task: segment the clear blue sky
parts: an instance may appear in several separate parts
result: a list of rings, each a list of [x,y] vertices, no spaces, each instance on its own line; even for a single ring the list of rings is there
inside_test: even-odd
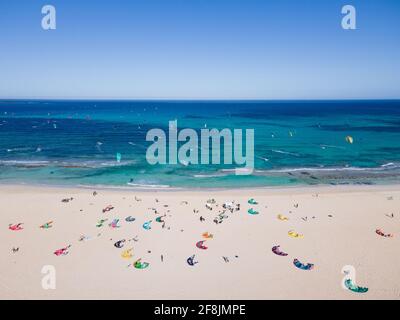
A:
[[[83,1],[67,0],[0,0],[0,98],[120,98],[247,99],[336,99],[359,98],[400,98],[400,0],[394,0],[199,0],[87,0]],[[57,8],[57,30],[44,32],[41,27],[41,6],[51,4]],[[341,25],[341,7],[346,4],[353,4],[357,10],[357,30],[342,30]]]

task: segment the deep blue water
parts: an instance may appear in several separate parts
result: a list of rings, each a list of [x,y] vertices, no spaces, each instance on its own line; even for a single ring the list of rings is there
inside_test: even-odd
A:
[[[361,184],[396,183],[400,181],[400,101],[217,101],[198,102],[192,101],[44,101],[0,100],[0,182],[53,184],[62,185],[101,185],[141,187],[145,186],[194,187],[237,187],[312,184]],[[255,129],[255,172],[249,176],[236,176],[230,170],[235,166],[223,165],[149,165],[145,158],[146,150],[150,143],[145,141],[146,132],[154,127],[166,130],[170,120],[178,120],[178,129],[191,128],[198,130],[205,128]],[[352,136],[355,142],[351,145],[345,141],[345,136]],[[123,155],[120,163],[116,161],[116,153]]]

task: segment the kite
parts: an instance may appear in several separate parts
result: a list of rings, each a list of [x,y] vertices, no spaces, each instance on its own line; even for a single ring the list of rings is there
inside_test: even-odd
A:
[[[122,157],[121,153],[116,153],[116,160],[119,164],[120,162]]]
[[[252,215],[256,215],[260,213],[259,212],[254,210],[253,208],[252,208],[248,210],[248,213]]]
[[[122,258],[127,259],[131,258],[133,257],[132,250],[133,252],[133,248],[129,248],[129,249],[124,250],[121,255]]]
[[[288,254],[284,252],[283,252],[279,249],[280,247],[280,245],[276,246],[275,245],[272,249],[272,252],[276,254],[276,255],[283,256],[287,256]]]
[[[137,260],[134,263],[134,267],[137,269],[144,269],[148,267],[149,265],[149,263],[147,262],[141,262],[141,258]]]
[[[346,288],[347,288],[351,291],[358,293],[366,293],[368,290],[368,288],[364,287],[360,287],[354,284],[353,283],[351,279],[346,279],[344,283],[345,283]]]
[[[135,218],[131,216],[129,216],[125,218],[126,223],[127,222],[131,222],[135,221]]]
[[[188,258],[187,259],[187,263],[191,266],[193,266],[199,262],[194,260],[195,256],[196,255],[193,255]]]
[[[354,140],[352,136],[346,136],[345,138],[346,142],[350,143],[348,144],[353,144]]]
[[[293,238],[301,238],[305,237],[303,235],[296,232],[292,230],[291,229],[288,233],[289,236]]]
[[[377,234],[383,237],[391,237],[389,238],[393,237],[393,234],[385,234],[381,229],[377,229],[376,232]]]
[[[53,221],[48,221],[50,222],[47,222],[40,226],[40,228],[44,229],[48,229],[52,227],[52,225]]]
[[[68,250],[71,246],[72,245],[68,245],[67,247],[62,248],[55,251],[54,254],[57,256],[66,255],[70,252]]]
[[[9,224],[9,227],[8,228],[13,231],[18,231],[23,230],[23,227],[21,227],[23,223],[19,223],[17,224],[13,224],[15,225]]]
[[[209,233],[210,232],[206,232],[202,234],[203,237],[207,239],[212,239],[213,238],[213,234]]]
[[[293,264],[298,268],[304,270],[312,270],[314,268],[314,264],[309,264],[311,263],[305,264],[301,263],[298,259],[294,259]]]
[[[205,250],[209,248],[208,247],[204,245],[204,242],[207,240],[200,240],[202,241],[198,241],[196,244],[196,246],[197,248]]]
[[[253,205],[257,205],[259,203],[254,199],[252,198],[248,200],[248,203]]]
[[[115,228],[120,228],[120,226],[118,226],[119,219],[114,219],[109,225],[110,227],[114,229]]]
[[[280,213],[277,217],[279,220],[283,221],[287,221],[290,219],[285,216],[281,214]]]
[[[155,219],[156,221],[157,222],[162,223],[166,222],[161,218],[165,217],[165,214],[164,216],[160,216]]]
[[[111,211],[113,208],[114,210],[114,207],[110,205],[109,205],[101,211],[103,211],[103,213]]]
[[[120,240],[114,243],[114,246],[117,248],[121,248],[123,247],[126,240],[124,239],[122,240]]]
[[[98,221],[96,225],[96,227],[102,227],[103,225],[108,219],[102,219]]]
[[[143,224],[143,228],[146,230],[152,229],[151,228],[151,221],[152,220],[148,221]]]

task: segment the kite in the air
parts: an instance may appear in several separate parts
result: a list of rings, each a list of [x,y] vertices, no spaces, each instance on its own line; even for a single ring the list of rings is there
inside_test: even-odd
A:
[[[120,162],[122,157],[121,153],[116,153],[116,160],[119,164]]]
[[[305,264],[301,263],[298,259],[294,259],[293,264],[298,268],[302,270],[312,270],[314,268],[314,264],[310,264],[310,263]]]
[[[202,241],[198,241],[196,244],[196,246],[197,248],[205,250],[209,248],[208,247],[204,245],[204,242],[207,240],[200,240]]]
[[[279,249],[280,247],[280,245],[276,246],[275,245],[272,249],[272,252],[276,254],[276,255],[283,256],[287,256],[288,254],[284,252]]]
[[[188,258],[187,259],[187,263],[191,266],[193,266],[199,262],[194,260],[195,256],[196,255],[193,255]]]
[[[348,144],[353,144],[354,140],[352,136],[346,136],[345,138],[346,142],[350,143]]]
[[[351,279],[346,279],[344,283],[345,283],[346,288],[347,288],[351,291],[358,293],[366,293],[368,290],[369,289],[365,287],[361,287],[354,284],[353,283]]]

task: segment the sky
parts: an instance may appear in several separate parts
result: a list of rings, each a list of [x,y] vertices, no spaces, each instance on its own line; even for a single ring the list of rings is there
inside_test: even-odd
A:
[[[400,0],[395,0],[191,0],[88,0],[84,1],[68,0],[0,0],[0,98],[102,99],[400,99]],[[352,4],[357,12],[357,30],[344,30],[341,26],[342,6]],[[50,4],[56,8],[57,30],[42,30],[42,6]]]

